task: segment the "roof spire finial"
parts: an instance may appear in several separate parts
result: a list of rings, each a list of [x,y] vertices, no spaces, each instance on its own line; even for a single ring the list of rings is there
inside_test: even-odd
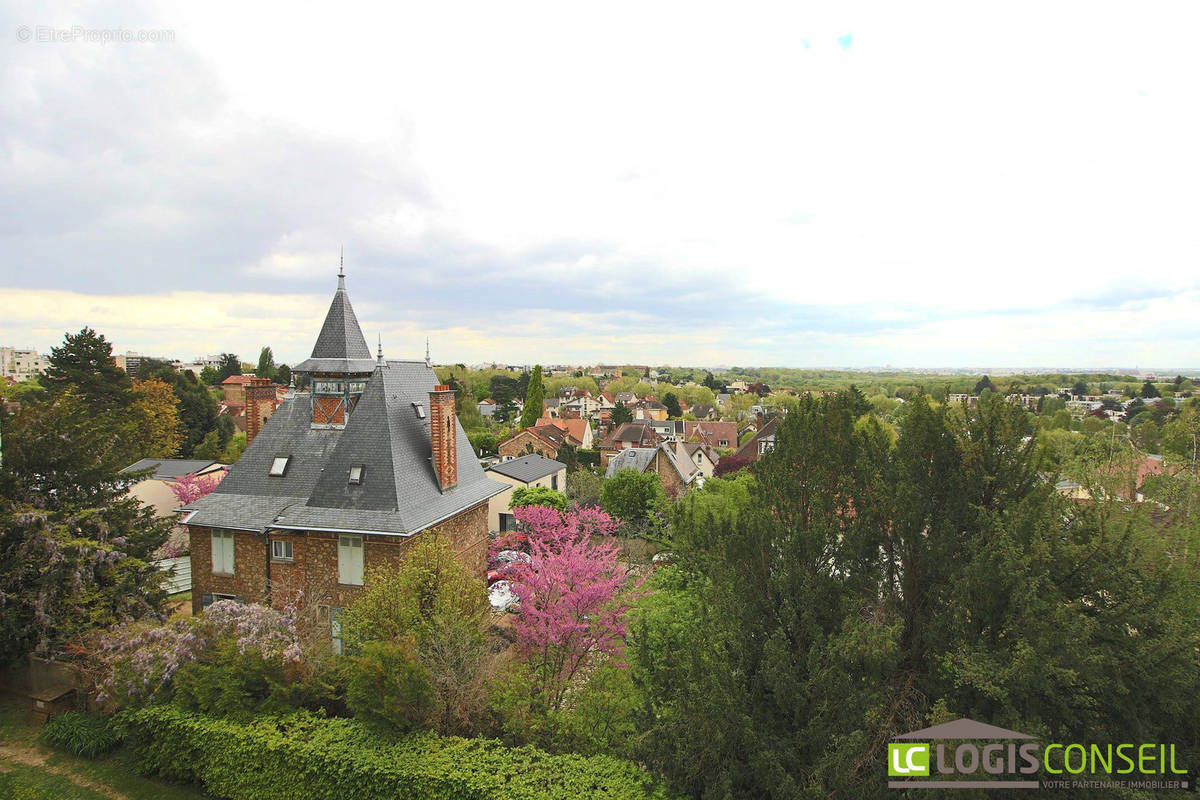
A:
[[[381,333],[377,333],[378,341],[377,362],[379,365],[383,365],[384,361],[382,348]]]
[[[344,274],[344,252],[342,246],[339,249],[339,261],[338,284],[338,291],[345,291]]]
[[[426,341],[426,348],[425,359],[427,367],[431,366],[430,348],[429,343],[429,339],[427,336]]]

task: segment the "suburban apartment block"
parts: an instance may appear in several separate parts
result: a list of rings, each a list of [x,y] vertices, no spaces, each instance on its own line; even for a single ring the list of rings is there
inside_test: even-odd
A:
[[[17,381],[28,380],[44,372],[48,366],[46,359],[39,355],[37,349],[21,349],[10,347],[0,347],[0,378],[10,378]]]

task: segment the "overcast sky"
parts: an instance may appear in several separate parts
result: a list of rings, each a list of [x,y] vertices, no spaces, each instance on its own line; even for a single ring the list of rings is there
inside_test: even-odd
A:
[[[493,2],[310,6],[306,3],[0,3],[0,343],[46,349],[86,323],[104,332],[119,349],[182,357],[232,350],[252,361],[263,344],[290,363],[308,355],[336,282],[338,248],[344,246],[349,293],[371,344],[380,333],[388,357],[420,357],[429,335],[435,361],[608,362],[814,366],[1197,366],[1200,355],[1200,3],[829,3],[826,12],[756,4]],[[92,42],[89,31],[169,31],[156,42]]]

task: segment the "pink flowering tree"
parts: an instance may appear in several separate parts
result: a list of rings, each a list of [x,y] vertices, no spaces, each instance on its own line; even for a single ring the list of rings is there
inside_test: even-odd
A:
[[[513,590],[520,600],[521,613],[515,624],[517,652],[530,669],[536,692],[549,709],[560,710],[567,691],[576,675],[593,658],[621,658],[626,630],[623,618],[630,607],[633,590],[625,591],[626,574],[618,562],[619,546],[610,535],[620,523],[599,509],[573,509],[564,513],[545,507],[530,507],[513,510],[527,536],[531,562],[508,567]]]
[[[202,475],[190,473],[178,479],[175,483],[169,484],[169,488],[182,505],[186,505],[214,491],[227,474],[224,469]]]
[[[301,662],[302,650],[296,627],[296,608],[291,605],[280,611],[258,604],[243,604],[223,599],[211,605],[202,616],[175,618],[161,624],[147,620],[121,625],[101,637],[92,658],[98,673],[96,699],[102,703],[122,706],[152,703],[170,695],[175,675],[184,666],[203,659],[223,644],[230,643],[242,654],[255,653],[265,659],[289,664]]]

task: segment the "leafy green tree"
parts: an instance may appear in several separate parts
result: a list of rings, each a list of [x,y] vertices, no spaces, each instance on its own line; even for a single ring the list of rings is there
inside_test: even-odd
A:
[[[570,501],[577,505],[599,505],[602,491],[603,479],[586,468],[567,473],[566,494]]]
[[[499,408],[513,401],[517,396],[520,387],[518,381],[504,374],[499,374],[492,377],[489,383],[490,396]]]
[[[908,403],[897,441],[871,420],[857,424],[848,395],[805,399],[779,424],[776,448],[756,463],[746,496],[730,495],[729,505],[688,497],[679,504],[673,526],[677,565],[661,571],[633,629],[632,658],[644,701],[636,716],[638,757],[688,794],[750,797],[887,796],[876,768],[891,736],[961,715],[1059,741],[1171,740],[1200,757],[1200,726],[1196,724],[1200,604],[1194,591],[1195,550],[1151,527],[1150,517],[1114,505],[1073,503],[1057,495],[1024,412],[992,395],[974,408],[934,409],[923,396]]]
[[[667,410],[668,418],[677,419],[682,416],[682,412],[678,398],[673,392],[668,392],[663,396],[662,401]]]
[[[709,370],[706,374],[702,384],[709,389],[715,394],[724,392],[724,385],[714,377],[713,373]]]
[[[243,366],[237,354],[229,353],[222,353],[220,357],[220,363],[217,369],[218,374],[215,383],[220,384],[227,378],[243,374]]]
[[[135,401],[114,398],[106,408],[83,398],[73,386],[60,387],[57,394],[27,404],[5,421],[3,467],[0,471],[0,595],[6,610],[0,623],[0,657],[11,662],[29,652],[53,657],[66,643],[98,626],[108,626],[129,615],[139,615],[162,608],[161,574],[145,562],[167,539],[174,520],[157,518],[154,509],[129,496],[129,487],[142,476],[119,472],[135,460],[145,443],[138,413],[128,410]],[[80,379],[87,390],[95,391],[94,375],[83,373]]]
[[[272,350],[269,346],[261,348],[257,366],[255,370],[255,375],[261,378],[274,379],[277,371]]]
[[[986,389],[996,391],[995,387],[992,383],[987,375],[983,375],[975,385],[971,393],[978,396]]]
[[[286,386],[290,384],[292,379],[292,375],[291,368],[286,364],[282,364],[277,367],[275,377],[275,381],[280,384]]]
[[[117,366],[112,354],[112,344],[91,328],[85,327],[77,334],[65,334],[63,344],[51,350],[46,371],[39,381],[51,395],[59,395],[68,390],[72,390],[87,403],[97,410],[129,405],[133,399],[130,390],[132,384],[129,376]]]
[[[347,701],[352,711],[381,727],[402,731],[424,724],[447,734],[468,734],[478,729],[484,716],[489,655],[483,632],[489,612],[483,581],[457,560],[447,540],[427,538],[419,541],[398,568],[384,567],[369,571],[363,592],[342,614],[343,633],[347,650],[358,653],[351,671]]]
[[[525,399],[525,403],[520,422],[521,427],[533,427],[541,417],[544,411],[544,392],[541,365],[536,365],[529,381]]]
[[[197,379],[191,371],[177,370],[168,362],[151,362],[143,366],[142,372],[144,379],[158,379],[170,385],[176,396],[176,405],[182,428],[183,437],[178,450],[185,455],[192,455],[208,433],[214,430],[217,425],[218,414],[216,402],[203,381]]]
[[[198,377],[200,382],[207,386],[212,386],[220,383],[221,379],[219,371],[214,367],[206,365],[201,370]]]
[[[647,520],[651,514],[666,508],[667,500],[658,475],[652,472],[640,473],[632,469],[618,470],[615,476],[605,480],[601,491],[600,502],[603,509],[611,515],[625,522],[639,522]]]
[[[145,457],[171,458],[177,455],[183,438],[183,429],[178,408],[178,400],[172,387],[159,378],[136,381],[132,388],[135,399],[129,411],[138,420],[141,430],[139,453]]]
[[[561,492],[542,486],[520,487],[513,490],[509,508],[513,509],[528,506],[546,506],[554,508],[560,511],[566,511],[569,504],[567,496]]]
[[[1072,393],[1076,396],[1082,396],[1087,395],[1087,383],[1081,379],[1075,381],[1072,387]]]
[[[18,506],[0,497],[0,594],[4,599],[4,613],[0,615],[0,663],[14,665],[31,653],[48,658],[60,654],[66,643],[129,618],[138,618],[161,610],[165,599],[161,572],[142,558],[134,557],[123,535],[142,523],[154,525],[153,514],[145,518],[126,507],[115,512],[103,509],[55,512]],[[167,532],[158,526],[164,540]]]
[[[476,431],[468,431],[468,438],[471,443],[473,450],[481,455],[489,454],[495,456],[497,445],[497,438],[495,434],[488,431],[474,430]]]
[[[612,414],[612,424],[616,426],[633,421],[633,415],[631,410],[622,401],[618,401],[615,405]]]
[[[1162,396],[1156,386],[1151,381],[1146,380],[1140,390],[1140,396],[1143,398],[1158,398]]]

